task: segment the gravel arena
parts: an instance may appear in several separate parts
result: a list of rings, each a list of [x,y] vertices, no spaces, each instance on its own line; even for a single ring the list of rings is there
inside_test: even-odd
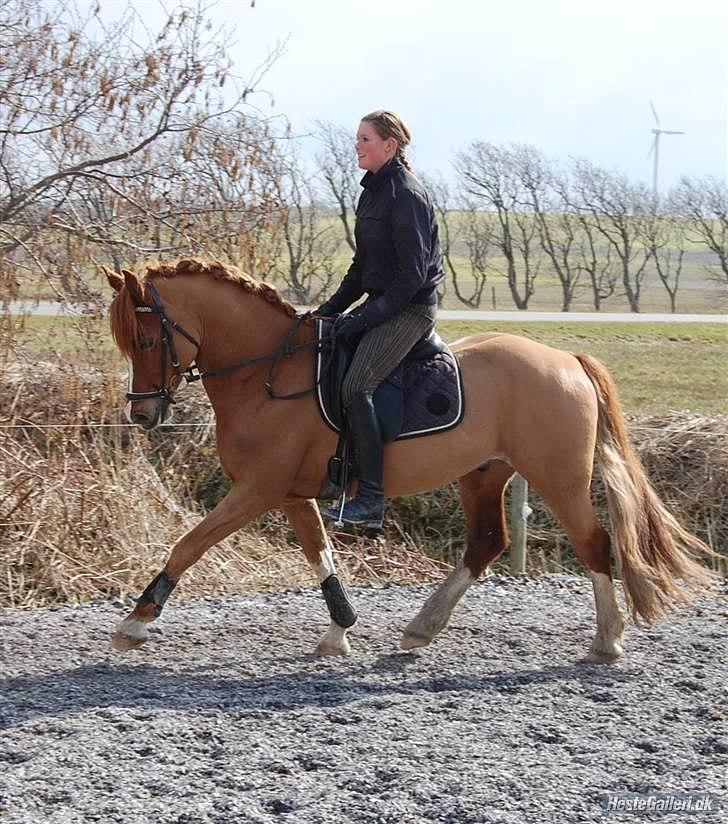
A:
[[[351,589],[361,617],[351,632],[352,652],[348,658],[320,659],[311,653],[329,618],[317,589],[182,600],[174,597],[145,647],[122,655],[109,649],[110,632],[129,605],[118,600],[19,611],[0,609],[0,821],[4,824],[72,822],[422,822],[593,822],[605,820],[728,821],[727,594],[726,586],[651,628],[628,626],[623,659],[611,666],[582,663],[594,626],[594,600],[589,580],[565,575],[535,577],[491,577],[471,588],[446,629],[429,647],[409,653],[397,650],[400,633],[433,588],[428,585]],[[615,795],[698,800],[702,812],[633,813],[608,808]]]

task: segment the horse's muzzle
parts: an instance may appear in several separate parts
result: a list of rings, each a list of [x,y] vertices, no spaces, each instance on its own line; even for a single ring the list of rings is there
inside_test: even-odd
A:
[[[168,404],[163,401],[154,403],[149,401],[145,402],[137,402],[129,404],[127,417],[133,423],[148,431],[152,430],[172,418],[172,411]]]
[[[132,412],[131,417],[132,422],[146,430],[154,429],[158,425],[160,416],[158,408],[155,413],[151,414],[141,410]]]

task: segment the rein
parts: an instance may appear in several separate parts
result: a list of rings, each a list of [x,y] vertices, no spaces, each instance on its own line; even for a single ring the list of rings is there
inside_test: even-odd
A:
[[[275,369],[284,357],[290,357],[299,351],[316,345],[316,339],[291,346],[290,343],[308,314],[296,315],[280,347],[272,352],[234,363],[221,368],[200,372],[195,360],[183,371],[180,365],[174,341],[174,331],[178,332],[196,347],[199,355],[200,343],[179,324],[167,315],[159,294],[151,280],[148,284],[152,302],[151,306],[144,305],[135,307],[135,312],[157,314],[160,320],[162,341],[161,352],[161,389],[145,392],[127,392],[126,398],[131,402],[150,399],[161,399],[165,408],[169,405],[175,403],[171,383],[173,378],[184,378],[188,384],[196,381],[218,376],[246,367],[270,360],[271,363],[264,386],[271,399],[298,399],[311,393],[316,389],[317,381],[310,388],[293,393],[278,395],[273,388],[273,381]],[[167,381],[167,356],[169,352],[173,373]]]

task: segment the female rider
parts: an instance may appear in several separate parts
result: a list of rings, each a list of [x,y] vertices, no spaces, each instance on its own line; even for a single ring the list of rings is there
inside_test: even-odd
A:
[[[373,392],[403,359],[414,345],[434,328],[437,302],[436,285],[443,279],[442,260],[435,214],[429,194],[412,172],[404,153],[412,137],[404,122],[392,111],[379,110],[363,116],[357,132],[356,147],[359,167],[367,171],[360,183],[363,188],[357,207],[355,231],[356,251],[351,265],[336,292],[314,314],[325,316],[338,315],[366,294],[366,301],[354,311],[340,316],[335,323],[336,334],[351,344],[359,343],[342,388],[342,398],[357,459],[358,495],[344,505],[342,521],[378,528],[382,526],[384,502],[382,483],[382,437],[372,400]],[[338,509],[325,509],[324,516],[339,519]]]

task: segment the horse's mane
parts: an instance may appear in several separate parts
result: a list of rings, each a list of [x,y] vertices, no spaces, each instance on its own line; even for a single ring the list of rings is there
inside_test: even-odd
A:
[[[283,299],[275,287],[262,281],[257,281],[232,265],[216,260],[205,260],[194,258],[185,258],[174,262],[162,262],[147,266],[142,277],[136,276],[139,283],[139,291],[143,294],[147,282],[155,278],[173,278],[180,275],[207,276],[217,280],[233,283],[247,293],[254,295],[279,308],[283,313],[292,318],[296,316],[296,310],[294,306]],[[124,354],[131,356],[140,341],[142,334],[139,315],[133,310],[136,304],[133,295],[125,285],[117,294],[110,307],[110,320],[112,334],[117,345]]]
[[[296,313],[295,307],[283,299],[275,287],[262,281],[257,281],[234,266],[217,260],[205,260],[194,258],[179,259],[176,263],[166,263],[162,262],[154,266],[146,266],[145,280],[152,279],[156,277],[173,278],[179,275],[205,275],[214,279],[234,283],[248,293],[253,294],[278,307],[289,317],[295,317]]]

